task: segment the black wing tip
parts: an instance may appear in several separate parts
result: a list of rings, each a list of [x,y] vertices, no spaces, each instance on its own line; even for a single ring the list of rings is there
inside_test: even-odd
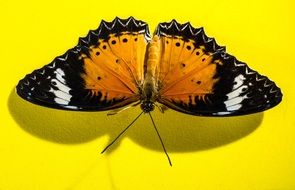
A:
[[[156,29],[155,34],[159,36],[180,36],[187,40],[188,39],[192,39],[196,41],[198,47],[204,45],[207,51],[213,52],[217,51],[221,52],[219,51],[225,52],[225,46],[219,46],[214,38],[209,37],[206,35],[203,27],[197,28],[193,27],[190,22],[185,22],[187,23],[182,24],[178,22],[174,19],[173,18],[170,22],[166,22],[160,23]]]
[[[47,101],[43,98],[50,98],[48,93],[44,92],[42,93],[41,91],[43,91],[36,86],[33,86],[31,85],[29,80],[32,75],[42,69],[38,69],[29,74],[28,74],[22,79],[19,82],[15,88],[15,91],[18,96],[27,101],[41,107],[45,107],[50,108],[62,110],[77,111],[89,111],[87,110],[81,110],[83,109],[77,106],[68,105],[55,103],[54,102],[53,100],[49,101]],[[37,91],[39,91],[39,92],[36,92],[32,90],[32,87],[36,88]]]
[[[108,39],[109,35],[113,33],[118,34],[124,32],[139,32],[144,34],[147,40],[151,38],[148,26],[148,25],[145,21],[135,19],[133,16],[131,16],[125,19],[119,17],[115,17],[112,21],[108,22],[109,21],[102,20],[98,28],[94,30],[90,30],[86,37],[83,37],[79,38],[78,45],[81,46],[89,46],[97,44],[99,38],[100,39]]]
[[[196,116],[207,117],[229,117],[242,116],[254,114],[262,113],[267,110],[271,109],[278,105],[282,100],[282,94],[278,94],[280,95],[274,100],[272,100],[272,102],[268,104],[262,105],[259,107],[248,109],[237,110],[233,111],[222,110],[218,111],[220,112],[214,111],[207,110],[209,111],[200,110],[196,111],[182,108],[178,105],[178,106],[173,105],[173,106],[170,104],[165,103],[167,102],[162,102],[164,105],[172,109],[185,114],[188,114]]]
[[[57,104],[52,104],[48,102],[42,101],[36,98],[25,93],[17,87],[16,88],[16,94],[22,98],[23,99],[33,104],[41,107],[45,107],[49,108],[62,110],[75,111],[84,111],[79,108],[77,107],[63,105]]]
[[[32,74],[28,74],[22,79],[21,79],[15,88],[15,91],[18,96],[27,101],[36,105],[49,107],[60,108],[57,106],[55,106],[52,104],[49,105],[48,103],[38,100],[38,98],[34,97],[35,96],[31,94],[33,93],[32,90],[29,88],[31,88],[30,83],[28,78],[35,72],[39,70],[36,70],[31,73]],[[51,105],[53,106],[50,106]]]

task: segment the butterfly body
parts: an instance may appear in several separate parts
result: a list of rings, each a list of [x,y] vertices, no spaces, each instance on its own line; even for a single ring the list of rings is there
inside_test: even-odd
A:
[[[148,54],[146,62],[146,69],[145,76],[142,88],[142,94],[141,99],[142,105],[141,103],[141,108],[144,112],[148,112],[153,110],[154,108],[154,103],[159,100],[158,99],[158,88],[155,74],[156,68],[160,61],[160,46],[159,39],[158,37],[154,37],[150,43],[147,50]]]

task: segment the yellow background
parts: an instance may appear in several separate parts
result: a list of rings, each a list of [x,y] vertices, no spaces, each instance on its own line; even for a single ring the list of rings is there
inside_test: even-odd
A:
[[[0,112],[1,116],[0,135],[0,190],[21,189],[101,189],[105,190],[112,189],[128,190],[133,189],[187,189],[246,189],[295,189],[295,92],[294,77],[295,9],[294,2],[290,0],[263,1],[251,0],[247,1],[227,0],[161,1],[157,0],[145,1],[122,0],[118,1],[63,1],[59,0],[41,1],[0,1],[0,65]],[[116,16],[125,18],[131,15],[147,22],[152,33],[158,22],[169,21],[174,18],[181,22],[189,21],[196,27],[203,26],[207,34],[216,38],[218,43],[227,46],[227,51],[248,64],[252,68],[274,80],[284,93],[283,101],[279,106],[265,112],[246,116],[226,118],[216,118],[194,117],[170,110],[163,114],[156,111],[152,113],[173,163],[173,167],[170,167],[147,115],[140,118],[121,140],[116,143],[106,154],[99,154],[102,149],[141,111],[137,108],[108,118],[105,112],[87,113],[62,111],[40,107],[24,101],[15,94],[14,89],[18,81],[26,74],[52,61],[55,56],[62,54],[77,43],[78,37],[87,35],[89,29],[96,29],[102,19],[110,21]]]

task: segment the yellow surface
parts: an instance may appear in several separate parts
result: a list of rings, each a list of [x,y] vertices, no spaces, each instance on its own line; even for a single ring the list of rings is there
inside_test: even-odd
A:
[[[96,0],[90,1],[0,1],[0,34],[1,43],[0,96],[0,186],[0,190],[25,189],[88,189],[118,189],[122,190],[139,189],[157,189],[161,190],[180,189],[237,189],[241,190],[256,189],[295,189],[295,110],[294,59],[295,9],[294,2],[290,0],[272,1],[237,1],[231,0],[193,1],[189,2],[181,1],[100,1]],[[203,26],[207,34],[216,38],[219,44],[226,45],[228,51],[247,63],[256,70],[274,80],[284,93],[283,103],[267,112],[246,116],[227,118],[204,118],[185,115],[171,110],[164,114],[154,111],[153,115],[174,165],[170,167],[162,150],[148,116],[141,117],[125,136],[104,155],[99,154],[106,144],[139,113],[139,109],[133,109],[112,117],[107,117],[105,112],[95,113],[85,113],[62,111],[40,107],[24,101],[15,94],[14,87],[24,75],[48,63],[56,56],[62,54],[77,43],[78,37],[87,35],[89,29],[95,29],[102,19],[110,21],[116,16],[127,17],[131,15],[148,22],[152,32],[159,21],[170,21],[173,17],[182,22],[190,21],[195,27]]]

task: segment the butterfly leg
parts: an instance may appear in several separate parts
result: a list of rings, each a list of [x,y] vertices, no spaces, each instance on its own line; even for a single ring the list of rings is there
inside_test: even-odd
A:
[[[140,102],[136,102],[136,103],[126,107],[115,109],[108,112],[107,115],[108,116],[114,115],[122,112],[132,107],[134,107],[140,104],[142,102],[138,101]]]
[[[156,108],[157,107],[161,113],[165,113],[164,112],[169,109],[167,106],[161,104],[159,105],[155,104]]]

